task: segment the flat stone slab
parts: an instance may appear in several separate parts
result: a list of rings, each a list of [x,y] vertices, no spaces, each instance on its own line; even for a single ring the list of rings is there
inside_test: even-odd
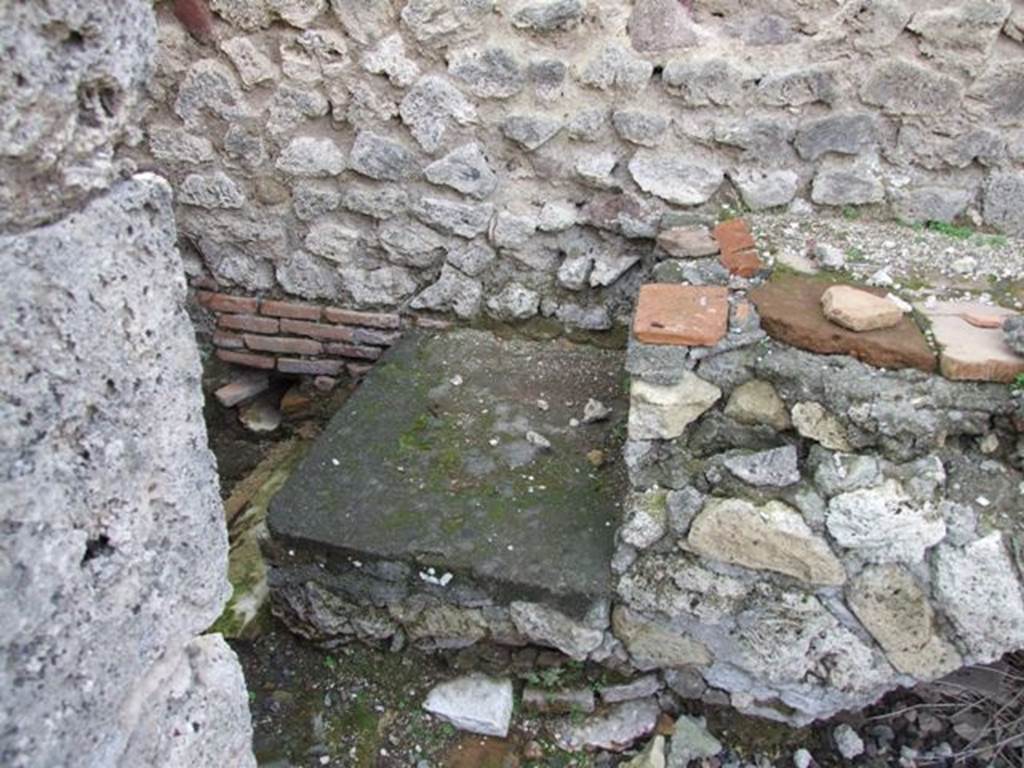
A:
[[[331,422],[272,503],[268,523],[273,539],[295,550],[305,546],[352,559],[403,560],[433,567],[439,580],[447,573],[471,575],[476,582],[498,583],[509,600],[531,596],[600,596],[608,593],[614,530],[620,519],[626,479],[620,456],[628,405],[623,390],[623,353],[559,341],[535,342],[471,329],[444,333],[410,332],[382,358]],[[612,408],[609,420],[582,424],[585,405],[593,397]],[[593,462],[594,450],[602,451],[606,460],[598,469]]]
[[[634,335],[638,341],[649,344],[688,346],[713,346],[726,334],[729,309],[727,300],[728,292],[725,287],[692,286],[662,283],[643,284],[639,292],[633,327]]]
[[[777,277],[752,291],[751,298],[756,306],[763,326],[770,336],[792,346],[822,354],[838,354],[849,355],[871,365],[884,368],[915,368],[928,372],[936,371],[936,359],[923,334],[910,317],[904,316],[894,327],[869,331],[855,332],[839,326],[829,320],[822,311],[821,297],[828,288],[837,284],[824,280],[787,275]],[[876,295],[885,296],[884,289],[863,288]]]
[[[1024,372],[1024,358],[1014,352],[1007,343],[1000,324],[995,327],[981,327],[993,324],[981,322],[996,318],[1003,320],[1016,314],[1010,310],[972,302],[936,302],[932,304],[921,303],[916,307],[930,322],[935,339],[940,348],[940,370],[945,377],[956,380],[1011,382],[1019,374]]]

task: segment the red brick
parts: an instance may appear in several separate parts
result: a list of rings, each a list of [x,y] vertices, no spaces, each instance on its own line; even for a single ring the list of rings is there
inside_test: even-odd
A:
[[[721,252],[734,251],[739,251],[756,247],[756,243],[744,219],[731,219],[716,226],[714,230],[714,236],[718,243]]]
[[[381,356],[382,350],[376,347],[369,347],[345,344],[339,344],[335,343],[326,345],[326,350],[327,354],[331,355],[364,360],[376,360]]]
[[[260,307],[260,313],[266,315],[277,317],[304,320],[319,320],[321,316],[321,306],[273,300],[264,300]]]
[[[218,327],[223,328],[258,333],[272,334],[278,332],[279,328],[278,320],[259,316],[244,314],[230,314],[218,316]]]
[[[243,366],[267,370],[272,370],[275,366],[275,358],[267,356],[245,352],[240,352],[222,349],[218,349],[215,354],[219,359],[225,362]]]
[[[386,332],[357,328],[353,330],[353,341],[357,343],[385,347],[390,346],[400,338],[400,333],[392,332]]]
[[[214,394],[218,401],[225,407],[232,407],[261,393],[269,388],[269,380],[267,374],[263,373],[255,374],[249,373],[217,389]]]
[[[720,261],[728,270],[732,274],[746,278],[752,277],[762,270],[764,266],[756,250],[727,251],[723,249],[720,255]]]
[[[213,333],[213,344],[218,347],[230,349],[239,349],[244,348],[245,344],[242,336],[238,334],[228,331],[218,330]]]
[[[200,291],[198,295],[199,304],[216,312],[243,314],[252,314],[258,312],[259,300],[255,298],[232,296],[228,294]]]
[[[287,354],[304,355],[318,355],[322,353],[324,347],[320,342],[309,339],[305,339],[286,337],[252,335],[246,333],[243,338],[247,347],[253,350]]]
[[[745,221],[741,219],[732,219],[718,225],[714,231],[714,235],[719,244],[720,250],[720,261],[731,273],[743,277],[752,277],[763,269],[764,265],[757,252],[756,243]]]
[[[287,319],[281,319],[281,331],[314,338],[335,341],[344,341],[349,342],[353,340],[353,330],[349,328],[297,320]]]
[[[336,376],[340,372],[342,365],[341,361],[333,360],[308,360],[288,358],[280,358],[277,362],[278,370],[284,373],[315,375]]]
[[[387,329],[399,329],[401,324],[400,316],[392,313],[379,313],[363,312],[332,307],[325,307],[324,316],[326,320],[333,323]]]
[[[713,346],[725,335],[728,317],[728,291],[725,287],[703,286],[689,286],[673,284],[648,284],[641,287],[633,326],[634,337],[640,342],[652,344],[691,346]]]

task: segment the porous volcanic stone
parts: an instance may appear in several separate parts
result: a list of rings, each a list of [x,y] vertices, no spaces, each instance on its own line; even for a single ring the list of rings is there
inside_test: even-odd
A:
[[[821,296],[833,284],[822,280],[787,275],[776,277],[751,292],[751,297],[757,308],[763,328],[774,338],[793,346],[821,354],[845,354],[877,367],[890,368],[915,368],[929,372],[936,370],[936,359],[920,330],[909,317],[903,317],[897,325],[891,328],[859,333],[838,326],[827,319],[821,311]],[[885,295],[885,289],[866,288],[876,295]]]
[[[443,333],[409,332],[377,362],[360,388],[331,421],[309,453],[271,503],[268,523],[273,539],[296,551],[296,561],[311,550],[343,558],[350,554],[365,562],[378,558],[424,561],[454,574],[448,590],[470,580],[510,601],[542,599],[553,607],[564,596],[571,608],[608,592],[614,533],[625,485],[621,463],[615,457],[596,471],[586,459],[587,450],[607,445],[609,457],[620,455],[617,444],[604,442],[620,429],[628,409],[620,385],[622,353],[573,344],[504,339],[482,331],[462,330]],[[612,418],[580,430],[567,427],[589,396],[613,406]],[[553,446],[545,451],[525,440],[530,429],[544,435]],[[535,407],[541,396],[551,404],[546,412]],[[286,574],[292,561],[289,557],[279,571]]]

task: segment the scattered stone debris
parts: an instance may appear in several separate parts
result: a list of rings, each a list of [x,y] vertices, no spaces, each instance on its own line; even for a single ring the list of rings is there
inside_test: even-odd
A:
[[[525,438],[527,442],[543,450],[551,450],[552,446],[551,441],[536,431],[531,430],[526,432]]]
[[[458,728],[474,733],[504,738],[508,733],[513,710],[513,692],[511,680],[507,678],[497,680],[480,675],[469,675],[440,684],[431,689],[423,705],[426,710],[450,722]]]
[[[602,712],[590,715],[579,723],[567,721],[556,731],[555,738],[560,747],[571,752],[587,749],[601,749],[614,752],[624,751],[641,739],[653,733],[661,713],[660,707],[654,697],[622,702],[611,706]]]
[[[624,764],[622,768],[665,768],[665,736],[658,734],[653,737],[641,753]]]
[[[849,760],[856,758],[863,754],[865,750],[864,742],[854,729],[847,724],[842,724],[833,729],[833,735],[837,748],[842,756]]]
[[[687,768],[693,762],[718,755],[723,749],[723,745],[713,736],[709,733],[703,721],[686,715],[680,715],[675,724],[671,740],[666,768]]]
[[[248,429],[253,432],[260,433],[273,432],[281,425],[282,413],[273,398],[261,398],[241,407],[238,413],[239,421]]]
[[[523,708],[528,711],[544,714],[555,714],[590,713],[594,711],[596,705],[594,691],[588,688],[580,689],[567,689],[549,690],[528,686],[523,689],[521,701]]]
[[[608,420],[613,410],[600,401],[590,397],[585,405],[583,414],[582,423],[587,424]]]

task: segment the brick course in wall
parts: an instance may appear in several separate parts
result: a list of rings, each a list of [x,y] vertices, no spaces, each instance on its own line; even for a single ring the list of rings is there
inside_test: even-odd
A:
[[[338,376],[343,370],[353,377],[361,376],[400,336],[402,318],[396,313],[365,312],[335,307],[323,307],[313,304],[240,296],[209,290],[197,290],[196,302],[215,316],[217,328],[212,337],[217,358],[231,365],[290,374]]]

